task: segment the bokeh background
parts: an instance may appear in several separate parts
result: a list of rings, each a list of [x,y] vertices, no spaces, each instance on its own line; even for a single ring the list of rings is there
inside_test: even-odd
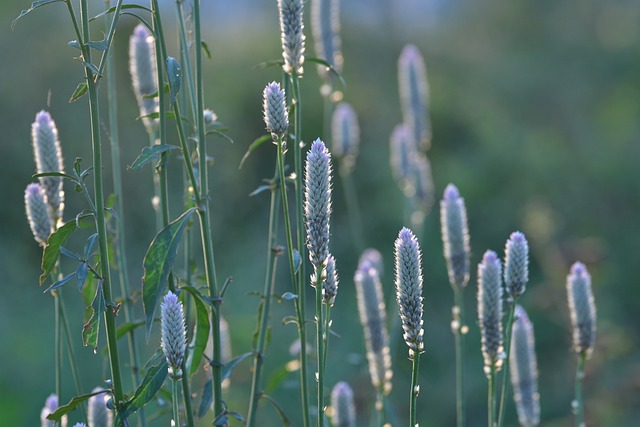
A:
[[[487,248],[501,252],[511,231],[523,230],[531,244],[531,284],[521,301],[535,324],[543,426],[572,426],[571,405],[575,364],[566,305],[565,278],[572,261],[583,260],[591,272],[598,313],[597,344],[585,378],[587,425],[631,426],[640,418],[640,374],[638,264],[640,195],[640,10],[634,0],[536,1],[342,0],[345,97],[359,113],[362,143],[354,174],[368,245],[382,251],[385,261],[384,287],[387,299],[393,298],[393,241],[403,222],[403,196],[390,175],[388,139],[393,127],[401,121],[396,76],[396,60],[404,43],[415,43],[425,56],[431,90],[432,148],[429,152],[437,198],[448,182],[454,182],[465,197],[469,216],[473,267]],[[24,215],[23,192],[34,171],[29,127],[39,109],[49,109],[57,123],[68,168],[77,156],[90,165],[90,140],[86,99],[70,104],[66,102],[83,75],[67,42],[74,38],[63,4],[52,4],[24,18],[12,32],[9,24],[30,1],[0,2],[0,195],[0,269],[2,273],[0,307],[0,411],[3,425],[37,426],[42,403],[53,390],[53,299],[37,285],[41,252],[33,240]],[[204,1],[204,38],[213,56],[205,65],[206,103],[228,127],[235,144],[211,137],[208,151],[215,159],[211,179],[215,247],[220,277],[234,277],[222,310],[230,325],[234,355],[250,351],[258,298],[247,293],[261,289],[265,267],[268,195],[247,196],[272,174],[275,150],[265,143],[239,171],[238,164],[250,143],[265,132],[261,116],[261,91],[266,83],[282,76],[277,68],[256,68],[256,63],[280,57],[276,1],[242,0],[230,2]],[[426,352],[422,359],[419,416],[422,426],[453,426],[455,410],[454,340],[450,330],[452,293],[447,280],[439,229],[437,205],[428,217],[420,240],[424,252]],[[339,337],[331,339],[326,382],[348,381],[356,391],[358,416],[362,426],[369,421],[374,397],[368,376],[352,278],[359,255],[354,248],[341,185],[335,182],[332,245],[341,279],[332,325]],[[150,167],[136,172],[125,171],[125,213],[132,287],[139,290],[143,256],[155,233]],[[135,21],[124,17],[115,38],[122,160],[129,165],[148,142],[132,92],[127,64],[127,42]],[[483,374],[475,306],[475,266],[465,297],[468,316],[467,373],[468,426],[486,426],[486,380]],[[80,346],[84,302],[72,285],[64,290],[81,366],[82,386],[87,392],[109,377],[105,356]],[[266,382],[274,381],[290,359],[288,348],[295,338],[295,327],[282,325],[280,319],[294,312],[291,304],[275,304],[272,319],[273,336],[266,363]],[[322,134],[321,83],[314,66],[308,65],[302,84],[304,100],[304,139],[309,142]],[[401,421],[407,412],[410,368],[405,345],[397,340],[391,349],[395,372],[390,406]],[[226,399],[231,409],[245,414],[250,383],[250,363],[245,362],[235,370]],[[270,394],[282,404],[294,425],[300,425],[296,374],[288,374]],[[180,162],[173,157],[172,216],[181,211]],[[83,199],[67,185],[67,220],[84,208]],[[173,2],[162,1],[169,34],[174,34]],[[274,409],[262,404],[263,425],[279,425]],[[279,294],[289,289],[285,260],[280,265]],[[75,394],[67,368],[63,388],[63,401]],[[154,334],[142,352],[147,357],[156,350],[160,339]],[[517,420],[511,398],[507,410],[508,425],[516,425]],[[95,15],[104,8],[101,0],[90,3]],[[69,242],[71,248],[82,246],[82,235]],[[313,52],[311,32],[307,24],[308,51]],[[164,412],[170,408],[154,404],[151,411]],[[167,417],[161,417],[151,425],[167,425]],[[389,318],[396,316],[395,305],[389,304]],[[69,421],[80,421],[76,412]]]

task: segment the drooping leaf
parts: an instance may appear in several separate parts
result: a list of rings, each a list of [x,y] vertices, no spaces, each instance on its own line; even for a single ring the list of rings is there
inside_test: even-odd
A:
[[[75,182],[79,181],[73,176],[64,173],[58,172],[42,172],[44,173],[40,173],[32,175],[33,178],[50,177],[57,177],[69,179]]]
[[[182,76],[182,70],[180,65],[176,59],[172,57],[168,57],[166,60],[167,71],[170,89],[170,105],[174,105],[176,98],[181,86]]]
[[[183,232],[187,225],[191,216],[195,212],[195,208],[191,208],[174,221],[161,230],[156,236],[152,242],[144,258],[143,295],[143,305],[146,318],[146,323],[147,339],[149,336],[156,309],[167,285],[168,278],[177,254],[178,247],[182,238]]]
[[[102,75],[98,69],[94,64],[84,61],[79,61],[94,74],[99,76],[103,76]]]
[[[346,88],[346,82],[342,76],[333,66],[325,60],[323,59],[312,57],[305,57],[305,61],[314,63],[325,66],[329,72],[339,79],[339,80],[344,88]]]
[[[137,119],[149,118],[150,119],[159,119],[160,115],[159,112],[154,112],[149,114],[137,117]],[[167,111],[169,112],[165,112],[165,118],[171,119],[175,119],[176,117],[174,112],[172,111]]]
[[[159,144],[155,145],[147,146],[143,148],[141,153],[136,159],[133,163],[128,169],[132,170],[136,170],[148,163],[156,159],[163,153],[171,150],[180,149],[180,147],[173,145],[166,145]]]
[[[66,0],[39,0],[32,3],[30,8],[26,10],[22,10],[19,16],[13,20],[12,24],[11,25],[11,29],[13,30],[18,20],[20,19],[29,13],[38,8],[45,5],[57,2],[63,2]]]
[[[101,51],[106,51],[108,47],[108,46],[104,40],[100,41],[90,41],[85,43],[85,46]]]
[[[93,249],[98,238],[98,234],[94,232],[87,240],[84,247],[84,257],[87,261],[91,256],[93,251]]]
[[[97,391],[74,397],[66,404],[57,408],[56,410],[47,416],[48,420],[56,421],[61,420],[62,417],[68,413],[75,410],[81,404],[90,398],[97,395],[102,394],[110,390],[100,390]]]
[[[244,155],[240,162],[239,169],[241,169],[244,163],[251,153],[261,146],[264,142],[271,141],[272,139],[271,135],[263,135],[252,142],[247,151]]]
[[[145,325],[145,321],[141,320],[140,321],[130,322],[128,322],[118,327],[116,331],[116,336],[118,339],[139,327]]]
[[[197,371],[203,356],[210,334],[210,325],[208,312],[204,301],[199,291],[195,288],[191,286],[184,286],[180,289],[187,291],[193,298],[196,309],[196,326],[194,336],[191,347],[193,347],[189,354],[186,364],[190,375],[192,375]]]
[[[103,281],[99,280],[96,289],[96,293],[91,306],[92,308],[92,315],[88,322],[84,325],[82,334],[83,340],[83,345],[89,347],[94,347],[94,352],[98,345],[99,328],[101,319],[106,309],[106,303],[103,294]]]
[[[275,401],[272,397],[266,394],[262,394],[261,398],[266,400],[271,403],[274,408],[279,415],[281,419],[282,425],[286,427],[290,425],[290,421],[286,415],[282,406]]]
[[[44,291],[44,293],[52,291],[61,287],[76,277],[76,273],[74,272],[64,277],[53,284],[48,288]]]
[[[168,374],[168,366],[165,358],[163,357],[158,364],[151,367],[147,372],[142,382],[135,392],[132,398],[124,403],[121,407],[117,416],[116,425],[120,422],[122,422],[133,413],[142,408],[155,397],[159,390],[161,389]]]
[[[78,41],[76,40],[72,40],[67,43],[70,47],[72,47],[81,50],[81,47]]]
[[[213,399],[213,394],[212,379],[210,378],[205,384],[202,391],[200,404],[198,410],[198,418],[202,418],[207,414],[211,407]]]
[[[272,189],[272,186],[270,185],[261,185],[248,195],[250,196],[248,197],[253,197],[261,193]]]
[[[78,85],[72,94],[68,102],[72,103],[76,101],[82,97],[87,92],[88,88],[87,82],[83,82],[78,84]]]
[[[52,272],[60,253],[60,248],[66,241],[69,237],[78,227],[78,221],[69,221],[60,227],[53,233],[49,237],[43,253],[42,264],[42,268],[43,272],[40,277],[40,286],[44,283],[51,272]]]
[[[146,7],[140,5],[134,4],[125,4],[121,6],[122,11],[123,10],[132,9],[141,9],[151,13],[153,13],[154,12],[150,9]],[[116,10],[116,6],[110,8],[91,18],[90,18],[89,22],[90,22],[101,17],[112,13]]]
[[[222,378],[223,380],[229,378],[234,368],[240,363],[248,357],[252,356],[255,353],[251,352],[247,352],[233,359],[226,364],[224,366],[222,370]]]

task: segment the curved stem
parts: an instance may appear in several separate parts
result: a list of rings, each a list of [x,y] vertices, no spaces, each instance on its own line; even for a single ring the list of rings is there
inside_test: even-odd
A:
[[[576,427],[584,427],[584,416],[583,393],[583,389],[582,384],[584,376],[584,369],[586,358],[586,353],[578,354],[578,359],[577,363],[575,385],[575,401],[573,407],[575,412],[576,420]]]
[[[419,365],[420,353],[415,351],[413,355],[412,378],[411,383],[410,406],[410,427],[416,427],[417,425],[416,417],[417,411],[417,398],[419,394],[419,387],[418,383],[419,371]]]
[[[456,402],[457,426],[462,427],[465,425],[464,396],[464,337],[466,330],[464,311],[463,288],[460,286],[454,286],[454,296],[455,300],[454,313],[454,321],[458,328],[454,330],[456,350]]]
[[[507,322],[506,335],[504,341],[506,346],[505,351],[506,357],[503,363],[502,369],[503,369],[501,393],[499,404],[498,426],[502,427],[504,419],[505,402],[507,393],[509,369],[511,340],[512,330],[515,312],[515,308],[517,303],[517,298],[514,298],[512,302],[510,302],[510,308]]]
[[[319,427],[324,427],[324,355],[323,312],[322,307],[323,303],[322,298],[322,284],[323,264],[315,266],[315,282],[314,286],[316,291],[316,327],[317,339],[316,343],[317,363],[317,404],[318,408],[317,425]]]

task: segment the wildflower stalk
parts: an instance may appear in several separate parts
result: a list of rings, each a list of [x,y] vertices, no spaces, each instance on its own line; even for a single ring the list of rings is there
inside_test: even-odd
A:
[[[173,418],[174,426],[180,426],[179,415],[179,382],[180,380],[176,378],[172,378],[171,383],[172,381],[172,398]]]
[[[458,327],[454,330],[456,358],[456,411],[457,427],[463,427],[465,424],[464,393],[464,337],[466,330],[464,304],[463,293],[462,288],[456,287],[454,291],[455,306],[454,307],[454,322],[457,322]]]
[[[419,373],[419,364],[420,354],[419,352],[415,352],[412,359],[412,378],[411,383],[410,406],[410,427],[414,427],[417,426],[416,410],[417,408],[417,398],[419,394],[419,387],[418,383]]]
[[[514,320],[514,318],[518,297],[513,297],[508,299],[509,308],[509,312],[506,326],[505,347],[506,356],[503,362],[504,368],[502,379],[502,383],[499,403],[498,420],[498,427],[502,427],[504,419],[504,412],[508,383],[508,377],[511,349],[512,331]]]
[[[317,416],[317,426],[321,427],[324,426],[324,353],[325,349],[324,344],[324,339],[323,328],[324,328],[322,303],[322,278],[325,269],[322,264],[316,265],[314,270],[316,297],[316,318],[317,338],[316,342],[317,348],[317,379],[316,377],[318,391],[317,396],[318,415]]]
[[[180,0],[176,0],[176,9],[178,24],[180,46],[182,54],[181,56],[182,60],[182,65],[185,71],[183,74],[187,81],[188,99],[189,97],[192,116],[195,116],[197,108],[196,106],[195,91],[193,79],[193,74],[191,62],[189,54],[189,46],[186,29],[185,28],[185,22],[183,8],[184,1]]]
[[[275,243],[275,233],[277,229],[277,215],[276,211],[277,199],[277,195],[275,183],[271,190],[267,253],[267,267],[265,275],[265,279],[263,295],[263,304],[260,317],[258,341],[254,356],[254,368],[253,372],[248,416],[246,426],[250,427],[254,426],[258,402],[262,393],[260,382],[261,378],[268,324],[270,308],[270,304],[273,292],[278,255],[278,249]],[[283,181],[284,177],[281,176],[277,178]]]
[[[488,427],[494,427],[494,411],[495,405],[494,401],[495,393],[495,373],[496,369],[494,364],[491,364],[488,379]]]
[[[54,354],[55,372],[55,393],[59,400],[61,397],[61,392],[62,384],[61,386],[62,368],[62,353],[60,311],[60,297],[57,289],[56,291],[52,292],[54,295],[54,308],[55,312],[54,321],[55,332],[54,337],[54,348],[55,356]]]
[[[129,278],[127,260],[125,226],[125,218],[123,210],[123,192],[118,119],[117,118],[117,107],[115,63],[115,58],[112,51],[106,57],[106,72],[107,102],[112,163],[113,186],[116,197],[114,208],[119,218],[115,223],[116,230],[115,261],[118,266],[118,270],[121,295],[125,301],[123,305],[124,318],[126,323],[132,322],[129,287]],[[127,335],[131,368],[132,385],[137,386],[141,382],[139,373],[140,363],[136,343],[134,330],[132,328]],[[147,427],[143,408],[138,411],[138,415],[141,427]],[[111,0],[105,0],[105,5],[108,9],[111,5]]]
[[[582,393],[583,385],[583,379],[585,375],[584,368],[587,357],[587,353],[581,353],[578,357],[576,372],[575,387],[575,403],[574,408],[576,420],[576,427],[584,427],[584,415],[583,392]]]
[[[103,296],[105,301],[112,301],[111,284],[111,277],[105,218],[102,151],[97,89],[92,70],[85,66],[85,74],[88,91],[92,141],[93,172],[94,176],[95,219],[98,236],[101,274],[103,282]],[[116,412],[124,399],[120,367],[120,361],[117,342],[115,319],[111,310],[106,310],[104,314],[106,327],[107,343]],[[82,40],[90,40],[89,20],[87,0],[81,0]],[[88,47],[81,43],[83,59],[87,63],[91,63],[91,53]],[[117,2],[121,6],[122,0]]]

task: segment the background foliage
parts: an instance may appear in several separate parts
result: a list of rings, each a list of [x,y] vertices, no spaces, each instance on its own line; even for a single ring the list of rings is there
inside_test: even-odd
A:
[[[535,325],[543,425],[569,426],[574,367],[564,284],[569,265],[580,258],[592,272],[598,315],[597,347],[587,367],[586,408],[588,425],[631,425],[640,415],[640,352],[637,314],[640,310],[637,215],[640,210],[640,118],[640,10],[632,0],[511,2],[504,0],[476,2],[375,1],[343,5],[342,34],[347,86],[345,96],[359,114],[363,144],[354,174],[365,223],[367,245],[380,249],[385,257],[384,285],[387,298],[392,298],[392,243],[402,224],[403,197],[390,176],[388,136],[400,119],[395,62],[404,43],[416,43],[426,59],[431,90],[431,113],[434,135],[430,156],[438,198],[448,181],[456,184],[467,201],[474,266],[488,247],[500,252],[509,233],[517,228],[527,233],[531,246],[531,283],[522,301]],[[82,75],[66,42],[74,38],[62,5],[52,5],[30,15],[11,32],[10,22],[29,2],[0,2],[0,182],[0,224],[0,270],[2,274],[0,309],[0,412],[5,425],[36,425],[42,403],[53,389],[53,302],[38,286],[40,251],[32,239],[22,207],[23,191],[34,171],[29,128],[37,111],[48,107],[57,123],[68,168],[76,156],[90,161],[87,103],[66,103]],[[267,224],[267,196],[247,197],[272,171],[274,149],[265,145],[239,171],[238,164],[250,142],[264,133],[260,97],[264,84],[281,76],[277,69],[255,69],[257,63],[280,57],[276,2],[206,2],[204,37],[213,55],[206,65],[206,102],[227,126],[235,144],[211,138],[210,152],[215,158],[212,179],[215,245],[221,277],[233,276],[234,282],[222,310],[230,325],[235,355],[250,351],[258,299],[246,294],[262,286]],[[436,208],[428,218],[421,244],[424,250],[426,355],[422,358],[419,418],[425,426],[453,425],[454,413],[453,337],[449,329],[452,294],[447,281]],[[353,247],[340,184],[335,182],[332,244],[342,282],[333,315],[335,331],[342,337],[331,341],[327,377],[328,385],[346,378],[357,391],[358,414],[368,419],[372,399],[363,351],[361,328],[355,317],[355,295],[352,279],[358,256]],[[132,278],[141,278],[143,254],[155,233],[150,169],[125,173],[125,206]],[[123,160],[129,165],[148,141],[137,111],[126,64],[128,38],[135,22],[123,18],[116,37]],[[482,426],[485,419],[485,385],[475,317],[475,277],[474,273],[466,294],[468,317],[468,377],[469,426]],[[71,288],[65,289],[86,391],[101,383],[108,371],[106,359],[81,346],[82,299]],[[293,307],[277,303],[272,316],[273,337],[266,365],[267,380],[289,360],[288,349],[296,330],[279,322]],[[305,105],[303,135],[308,143],[322,132],[322,107],[316,68],[308,64],[302,86]],[[410,366],[402,342],[392,349],[395,373],[391,400],[397,412],[405,411]],[[235,371],[228,402],[236,410],[244,411],[250,380],[248,364]],[[296,376],[290,375],[273,395],[280,402],[297,400]],[[66,219],[83,208],[83,200],[67,185]],[[180,185],[174,185],[174,217],[179,213]],[[280,293],[287,291],[287,271],[282,260]],[[152,354],[160,338],[152,336],[145,353]],[[70,378],[63,385],[68,399],[74,392]],[[264,416],[276,423],[274,411],[263,406]],[[511,405],[506,417],[513,426],[517,419]],[[307,25],[308,50],[312,51],[311,32]],[[96,13],[103,9],[103,2],[93,2]]]

